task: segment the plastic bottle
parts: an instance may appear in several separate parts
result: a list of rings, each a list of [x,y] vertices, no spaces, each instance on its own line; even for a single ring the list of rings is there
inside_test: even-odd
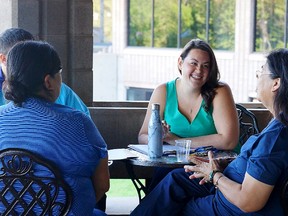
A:
[[[162,135],[163,131],[162,130],[162,126],[160,116],[160,112],[159,114],[160,108],[160,104],[155,103],[153,104],[152,105],[152,110],[151,115],[148,126],[148,156],[151,158],[158,158],[162,157],[163,151],[163,146]]]

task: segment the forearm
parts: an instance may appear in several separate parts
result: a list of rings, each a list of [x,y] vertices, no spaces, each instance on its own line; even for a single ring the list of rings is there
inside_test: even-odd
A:
[[[233,204],[238,207],[240,207],[239,204],[239,193],[240,195],[242,185],[235,182],[226,177],[223,173],[216,173],[214,176],[213,180],[213,184],[217,187],[218,190],[220,190],[227,200]]]
[[[105,159],[101,159],[94,173],[93,178],[93,182],[96,198],[97,203],[109,189],[110,187],[110,176],[108,166],[108,158],[103,158]]]
[[[148,142],[148,134],[146,134],[142,133],[144,134],[139,134],[138,137],[138,143],[141,144],[147,144]]]
[[[203,146],[212,146],[218,149],[228,150],[232,150],[237,146],[238,138],[236,137],[228,137],[221,134],[210,134],[212,135],[200,136],[201,137],[185,138],[186,139],[191,139],[192,143],[192,147],[195,148]]]
[[[213,183],[221,192],[227,200],[240,209],[244,212],[254,212],[259,210],[264,207],[265,203],[264,201],[262,202],[261,198],[257,198],[257,195],[249,194],[246,193],[241,184],[231,180],[221,173],[216,173],[213,179]]]
[[[96,203],[100,201],[98,200],[102,200],[101,199],[107,191],[99,189],[95,189],[96,201]]]

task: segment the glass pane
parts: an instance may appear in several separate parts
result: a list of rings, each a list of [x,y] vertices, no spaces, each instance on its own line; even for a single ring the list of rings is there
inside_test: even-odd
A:
[[[93,41],[94,49],[95,51],[100,50],[104,47],[107,46],[111,45],[112,41],[112,0],[93,0]]]
[[[209,32],[209,42],[213,49],[222,50],[234,50],[235,30],[235,0],[211,0],[210,9]]]
[[[205,28],[206,16],[206,1],[200,0],[184,0],[186,1],[182,1],[182,5],[181,8],[182,12],[181,23],[182,27],[181,34],[181,47],[182,47],[189,41],[194,38],[199,38],[205,40],[206,34]]]
[[[130,0],[129,11],[129,28],[128,45],[131,46],[151,46],[151,25],[152,11],[152,7],[151,0]]]
[[[257,0],[256,13],[256,22],[255,27],[256,25],[255,40],[255,51],[261,52],[265,51],[269,51],[273,49],[278,48],[284,47],[284,43],[285,13],[285,0]]]
[[[154,47],[177,47],[178,15],[178,1],[174,0],[170,1],[166,0],[155,0],[154,22]]]

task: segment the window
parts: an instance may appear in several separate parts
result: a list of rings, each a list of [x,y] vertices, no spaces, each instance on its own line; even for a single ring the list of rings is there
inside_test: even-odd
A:
[[[256,0],[256,8],[255,31],[255,44],[254,51],[261,52],[268,51],[277,48],[282,48],[287,46],[286,31],[286,16],[285,2],[287,5],[287,0]]]
[[[129,0],[129,25],[128,46],[163,47],[183,47],[191,38],[200,38],[209,42],[214,49],[227,50],[234,50],[235,20],[235,0],[209,0],[205,1],[201,0],[151,0],[147,1],[139,0]]]
[[[106,48],[111,45],[112,37],[112,0],[93,0],[93,43],[94,51],[96,52]]]
[[[133,87],[129,87],[127,90],[127,100],[138,101],[149,101],[151,96],[153,92],[153,89],[137,88]]]

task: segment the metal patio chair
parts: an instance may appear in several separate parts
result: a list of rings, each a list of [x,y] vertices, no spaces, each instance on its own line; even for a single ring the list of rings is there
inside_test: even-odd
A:
[[[29,151],[21,149],[17,149],[7,149],[0,151],[0,215],[10,215],[14,216],[25,215],[67,215],[71,206],[72,200],[72,192],[69,185],[64,180],[56,167],[46,160]]]

